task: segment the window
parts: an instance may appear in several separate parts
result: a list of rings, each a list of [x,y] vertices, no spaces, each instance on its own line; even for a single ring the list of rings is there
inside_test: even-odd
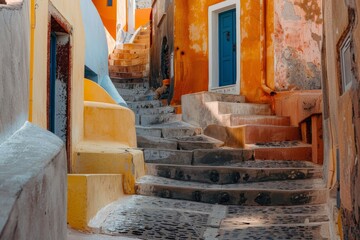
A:
[[[113,0],[107,0],[107,6],[112,6],[113,4]]]
[[[351,38],[349,33],[341,46],[340,53],[341,74],[342,93],[348,91],[351,87],[354,76],[352,70],[352,63],[351,42]]]

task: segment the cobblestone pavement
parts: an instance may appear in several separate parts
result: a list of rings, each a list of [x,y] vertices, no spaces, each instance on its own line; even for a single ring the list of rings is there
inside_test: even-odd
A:
[[[154,239],[195,239],[222,240],[233,239],[250,240],[254,239],[280,240],[284,239],[301,240],[319,240],[330,239],[329,232],[329,220],[327,216],[327,209],[325,205],[314,205],[279,207],[270,206],[258,207],[227,206],[158,198],[142,196],[129,196],[114,203],[101,211],[91,223],[94,232],[109,236],[134,238],[147,240]],[[95,240],[104,238],[91,238]],[[108,238],[112,239],[124,239],[122,238]]]

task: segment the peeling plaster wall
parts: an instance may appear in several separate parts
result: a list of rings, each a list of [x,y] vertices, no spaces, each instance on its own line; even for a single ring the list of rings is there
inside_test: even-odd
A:
[[[292,90],[306,90],[321,89],[321,52],[322,30],[322,0],[275,0],[275,28],[274,41],[275,61],[274,65],[275,71],[275,88],[277,91]]]
[[[328,112],[324,116],[324,128],[325,136],[329,136],[328,140],[325,144],[325,152],[327,156],[324,160],[328,162],[329,185],[333,186],[336,180],[335,175],[335,171],[339,171],[340,175],[340,192],[342,223],[344,235],[343,239],[356,240],[360,240],[360,166],[359,162],[360,154],[360,108],[359,104],[360,94],[359,74],[360,68],[360,26],[359,22],[360,12],[360,5],[357,1],[339,0],[335,2],[331,1],[325,1],[324,6],[325,54],[323,58],[324,84],[324,109]],[[351,53],[353,58],[352,69],[355,79],[353,79],[351,88],[343,93],[341,86],[341,71],[339,63],[338,47],[349,30],[352,38]],[[339,152],[340,169],[336,169],[336,152],[337,148]]]
[[[199,92],[208,90],[209,72],[208,66],[209,62],[208,35],[208,7],[223,1],[221,0],[174,0],[174,19],[173,23],[174,29],[174,79],[171,86],[174,90],[172,104],[179,104],[181,100],[181,96],[185,94]],[[270,102],[270,98],[264,93],[261,87],[261,45],[265,39],[261,37],[261,26],[260,15],[261,13],[260,0],[241,0],[241,63],[241,94],[246,96],[247,100],[253,102]],[[271,86],[274,85],[274,73],[273,64],[274,60],[273,41],[273,32],[274,15],[273,0],[267,1],[266,29],[267,35],[266,41],[267,53],[267,73],[268,79],[267,84]],[[153,50],[160,49],[161,41],[153,41],[152,59],[156,59],[159,54]],[[162,11],[158,0],[153,9],[153,16]],[[153,21],[154,33],[162,35],[171,35],[169,31],[165,33],[161,33]],[[159,77],[152,72],[152,80],[160,83]],[[155,66],[152,62],[152,69]]]
[[[0,6],[0,92],[0,144],[4,141],[23,125],[27,119],[28,115],[28,103],[29,59],[29,13],[28,2],[27,1],[14,5],[4,5]]]

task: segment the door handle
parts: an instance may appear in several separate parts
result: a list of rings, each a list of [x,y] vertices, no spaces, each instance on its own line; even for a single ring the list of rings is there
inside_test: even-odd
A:
[[[227,41],[230,41],[230,31],[226,31],[226,37]]]

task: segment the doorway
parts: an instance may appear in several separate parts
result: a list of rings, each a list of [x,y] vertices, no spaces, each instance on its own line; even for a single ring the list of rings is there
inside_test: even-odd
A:
[[[215,92],[229,94],[240,94],[240,89],[241,85],[240,78],[240,59],[241,55],[240,48],[240,0],[227,0],[214,5],[210,6],[208,11],[209,17],[209,85],[208,90],[211,92]]]
[[[71,46],[70,28],[68,28],[63,19],[57,19],[61,15],[55,14],[50,16],[49,22],[48,65],[48,108],[47,113],[48,125],[48,130],[55,134],[65,143],[68,160],[68,170],[70,170],[69,160],[70,154],[70,126],[71,120],[70,115],[71,77]]]
[[[232,85],[236,83],[236,11],[237,10],[233,9],[219,14],[219,87],[225,86]]]

